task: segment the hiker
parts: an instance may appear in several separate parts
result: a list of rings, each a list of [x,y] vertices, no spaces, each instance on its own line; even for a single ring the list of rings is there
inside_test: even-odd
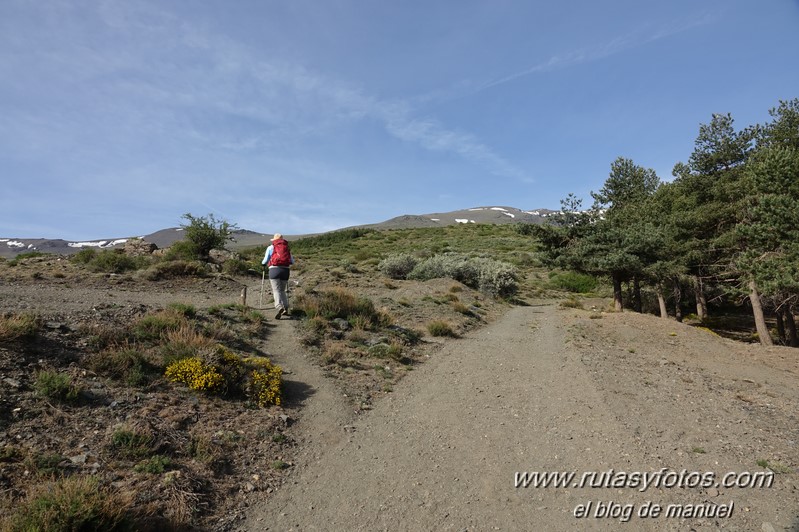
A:
[[[268,267],[268,273],[275,305],[276,312],[275,319],[279,319],[289,313],[287,290],[290,273],[290,266],[294,261],[289,249],[288,243],[279,232],[271,239],[271,243],[267,248],[262,264],[264,268]]]

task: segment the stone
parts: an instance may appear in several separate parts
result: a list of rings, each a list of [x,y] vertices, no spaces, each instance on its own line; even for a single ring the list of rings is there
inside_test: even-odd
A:
[[[335,327],[338,331],[348,331],[351,327],[348,321],[342,318],[336,318],[330,322],[331,326]]]
[[[156,244],[137,238],[135,239],[131,239],[126,242],[123,250],[126,255],[135,256],[148,256],[153,254],[158,248]]]

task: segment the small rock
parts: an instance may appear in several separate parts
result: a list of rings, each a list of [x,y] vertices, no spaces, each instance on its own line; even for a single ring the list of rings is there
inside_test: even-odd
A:
[[[20,382],[14,379],[10,378],[4,378],[3,381],[4,382],[13,388],[18,388],[21,386]]]
[[[714,488],[712,488],[708,490],[707,495],[712,498],[714,497],[718,497],[720,493],[718,489]]]
[[[69,459],[73,464],[80,465],[84,465],[86,462],[87,458],[88,458],[86,454],[81,454],[69,457]]]
[[[336,318],[330,322],[333,327],[340,331],[348,331],[351,327],[348,321],[342,318]]]
[[[247,482],[244,486],[244,491],[248,493],[255,491],[256,488],[255,487],[251,482]]]

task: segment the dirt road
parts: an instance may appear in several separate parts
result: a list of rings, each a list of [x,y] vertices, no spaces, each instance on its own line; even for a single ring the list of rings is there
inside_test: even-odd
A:
[[[733,343],[670,321],[666,329],[656,318],[623,314],[588,320],[585,312],[564,311],[551,306],[516,307],[495,323],[445,346],[427,364],[404,379],[374,410],[356,418],[333,384],[296,349],[279,362],[313,387],[296,430],[305,447],[292,479],[267,501],[251,510],[240,530],[537,530],[618,529],[624,521],[629,529],[680,530],[728,528],[735,530],[796,530],[798,513],[796,473],[774,474],[770,488],[728,488],[715,484],[727,472],[770,474],[755,461],[778,457],[780,466],[796,466],[796,365],[777,349],[771,362],[750,358],[752,383],[769,382],[770,413],[750,410],[763,399],[754,390],[742,401],[731,383],[740,383],[747,352]],[[517,487],[517,473],[576,471],[565,487]],[[682,472],[683,483],[700,482],[691,472],[715,475],[713,486],[667,487]],[[689,350],[705,350],[702,340],[716,346],[716,355],[702,358]],[[632,476],[618,472],[651,474],[647,489]],[[659,505],[663,512],[657,517],[640,517]],[[621,338],[630,327],[641,333],[626,340]],[[289,343],[286,329],[273,340]],[[575,487],[584,478],[598,487]],[[711,419],[717,408],[727,419]],[[714,516],[695,517],[699,510]]]

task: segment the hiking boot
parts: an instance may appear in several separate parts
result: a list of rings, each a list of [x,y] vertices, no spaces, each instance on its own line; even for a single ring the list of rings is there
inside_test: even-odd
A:
[[[285,312],[283,308],[279,309],[278,310],[275,316],[275,319],[279,319],[283,316]]]

